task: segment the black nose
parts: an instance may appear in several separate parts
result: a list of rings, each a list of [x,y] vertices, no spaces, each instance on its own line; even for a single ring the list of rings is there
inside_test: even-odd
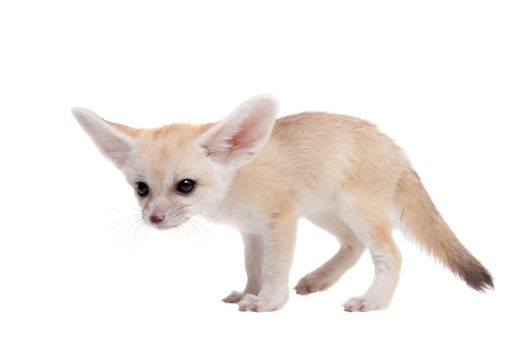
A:
[[[163,222],[165,218],[165,215],[161,214],[163,215],[152,214],[149,219],[151,223],[155,224],[159,224]]]

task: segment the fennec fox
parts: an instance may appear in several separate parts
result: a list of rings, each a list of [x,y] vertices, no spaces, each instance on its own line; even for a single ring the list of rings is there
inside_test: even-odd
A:
[[[243,292],[233,292],[223,300],[228,303],[237,303],[241,311],[273,311],[283,307],[289,296],[289,273],[292,260],[298,218],[304,217],[335,236],[340,243],[340,249],[330,260],[301,279],[295,288],[297,293],[303,295],[327,289],[355,264],[366,247],[370,252],[375,268],[375,278],[364,295],[348,299],[344,304],[344,311],[370,311],[388,307],[400,275],[401,255],[392,238],[392,227],[397,221],[412,238],[474,289],[480,291],[493,287],[492,276],[462,245],[437,211],[419,178],[400,148],[368,122],[352,117],[319,113],[304,113],[275,120],[278,107],[275,99],[267,94],[247,100],[222,121],[203,125],[174,124],[155,129],[138,129],[105,121],[86,109],[73,109],[72,113],[103,154],[121,170],[135,191],[146,222],[159,229],[172,228],[183,224],[193,216],[202,215],[230,225],[241,231],[244,244],[247,284]]]

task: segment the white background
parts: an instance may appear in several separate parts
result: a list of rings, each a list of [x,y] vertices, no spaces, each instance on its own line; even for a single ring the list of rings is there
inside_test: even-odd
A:
[[[251,349],[436,348],[523,348],[523,314],[524,178],[525,14],[519,1],[392,1],[388,2],[234,1],[89,1],[1,1],[0,6],[0,150],[1,154],[0,299],[0,349]],[[115,168],[99,154],[68,112],[72,106],[91,108],[107,119],[130,125],[151,127],[178,121],[207,122],[222,118],[241,101],[259,93],[273,93],[281,102],[281,115],[311,110],[344,113],[371,120],[404,147],[437,205],[464,244],[488,267],[495,277],[496,291],[477,294],[396,233],[404,258],[401,282],[388,311],[359,314],[343,313],[341,303],[348,297],[362,293],[371,281],[373,269],[368,255],[330,291],[305,297],[293,295],[282,311],[266,314],[242,313],[220,301],[230,290],[244,287],[241,238],[231,230],[203,223],[197,232],[158,232],[134,226],[137,211],[132,191]],[[334,238],[301,221],[292,278],[292,283],[330,257],[337,247]]]

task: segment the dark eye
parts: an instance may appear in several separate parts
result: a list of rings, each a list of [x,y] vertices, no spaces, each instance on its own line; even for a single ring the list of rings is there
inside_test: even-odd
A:
[[[140,197],[144,197],[148,195],[149,193],[149,188],[147,184],[143,182],[137,182],[136,185],[136,189],[137,193]]]
[[[195,186],[195,181],[194,181],[190,179],[183,179],[178,183],[176,188],[177,192],[179,192],[185,194],[191,193],[194,190]]]

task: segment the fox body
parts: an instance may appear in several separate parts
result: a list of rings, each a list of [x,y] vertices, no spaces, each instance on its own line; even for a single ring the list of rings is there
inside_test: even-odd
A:
[[[298,294],[307,294],[327,289],[355,264],[365,249],[369,250],[375,266],[375,277],[369,289],[361,296],[348,299],[344,304],[345,311],[367,311],[385,308],[389,305],[398,282],[401,264],[401,255],[392,238],[392,229],[399,224],[418,243],[473,288],[480,291],[493,286],[491,274],[461,244],[437,211],[418,176],[401,150],[372,124],[353,117],[320,113],[304,113],[275,120],[278,105],[272,96],[262,95],[246,101],[220,122],[200,125],[174,124],[155,129],[137,129],[109,122],[84,109],[74,109],[73,114],[101,151],[123,172],[131,186],[135,188],[145,221],[158,228],[171,228],[182,224],[193,216],[199,215],[231,225],[240,231],[244,242],[247,283],[244,291],[231,293],[223,301],[237,304],[242,311],[275,311],[285,304],[289,295],[289,279],[298,218],[304,217],[335,236],[340,243],[340,249],[330,260],[301,279],[295,288]]]

